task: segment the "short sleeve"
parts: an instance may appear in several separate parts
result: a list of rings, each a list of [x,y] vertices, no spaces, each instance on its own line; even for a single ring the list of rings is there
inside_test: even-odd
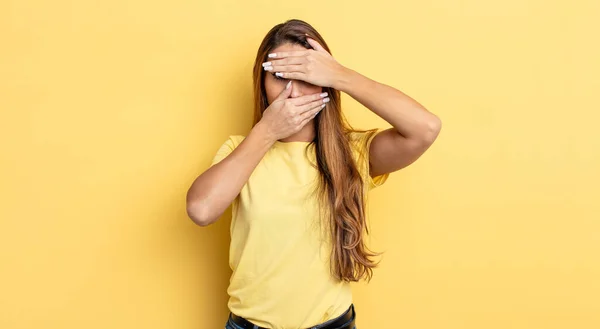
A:
[[[357,167],[365,183],[367,189],[370,190],[384,184],[389,177],[389,173],[382,174],[375,177],[371,177],[370,172],[369,152],[371,143],[374,137],[379,133],[379,129],[373,129],[375,130],[363,131],[355,131],[351,133],[350,140],[354,148],[355,155],[355,159],[357,163]]]
[[[228,156],[241,142],[244,138],[244,136],[230,136],[221,146],[217,151],[214,157],[213,158],[211,165],[212,166],[218,163]]]

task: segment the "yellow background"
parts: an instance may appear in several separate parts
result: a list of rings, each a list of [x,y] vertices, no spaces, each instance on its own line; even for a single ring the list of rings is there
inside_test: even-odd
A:
[[[9,1],[0,3],[0,135],[1,139],[0,196],[0,328],[223,328],[227,317],[228,252],[230,211],[212,227],[200,228],[185,216],[185,194],[193,179],[207,168],[214,153],[229,134],[247,134],[252,116],[251,69],[259,42],[271,27],[292,17],[307,20],[323,34],[339,62],[371,78],[405,91],[443,119],[443,130],[437,142],[416,164],[391,176],[389,181],[371,194],[371,247],[386,252],[372,282],[353,285],[359,329],[409,328],[413,329],[600,328],[600,138],[598,134],[600,75],[600,2],[523,0],[344,1]],[[350,121],[358,128],[389,127],[386,123],[346,95],[343,104]]]

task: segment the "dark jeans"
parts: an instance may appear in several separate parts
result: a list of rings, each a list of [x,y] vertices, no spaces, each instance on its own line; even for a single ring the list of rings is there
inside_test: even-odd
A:
[[[356,313],[354,309],[354,313],[350,322],[345,324],[341,326],[338,326],[334,328],[327,327],[328,324],[335,321],[342,315],[338,317],[317,325],[310,328],[308,329],[319,329],[323,328],[334,329],[357,329],[355,322]],[[232,321],[231,314],[230,314],[229,318],[225,326],[225,329],[244,329]]]

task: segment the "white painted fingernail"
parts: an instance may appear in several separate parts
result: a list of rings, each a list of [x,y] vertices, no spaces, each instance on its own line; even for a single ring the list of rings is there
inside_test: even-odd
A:
[[[277,72],[274,74],[279,77],[283,77],[283,73]]]
[[[289,89],[291,85],[292,80],[291,82],[290,80],[286,86],[286,89]]]
[[[272,64],[272,62],[266,62],[262,63],[263,68],[264,67],[273,65]]]
[[[275,58],[276,57],[276,53],[270,53],[272,54],[268,54],[268,58]]]
[[[323,104],[322,103],[321,108],[323,108],[327,105],[325,104]]]
[[[272,71],[273,69],[273,67],[271,66],[265,66],[267,67],[263,67],[265,71]]]
[[[330,98],[324,98],[323,101],[325,103],[329,102],[330,100]]]
[[[322,93],[320,95],[321,97],[325,97],[329,94],[326,92]]]

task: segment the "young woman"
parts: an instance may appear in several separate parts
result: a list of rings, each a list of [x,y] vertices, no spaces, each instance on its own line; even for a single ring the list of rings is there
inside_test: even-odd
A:
[[[291,20],[271,28],[259,47],[253,71],[255,103],[254,125],[247,136],[230,136],[217,152],[211,167],[194,181],[187,194],[187,213],[196,224],[205,226],[215,222],[232,203],[230,266],[233,271],[228,289],[230,314],[225,328],[322,328],[355,329],[355,314],[350,284],[364,278],[370,281],[375,263],[371,258],[378,255],[367,248],[363,240],[364,232],[368,233],[365,217],[366,194],[371,189],[384,183],[390,173],[409,165],[422,155],[436,139],[441,127],[440,120],[418,103],[398,90],[370,79],[340,64],[333,58],[325,41],[311,25],[299,20]],[[357,131],[350,128],[341,111],[340,92],[345,92],[393,126],[386,130]]]

